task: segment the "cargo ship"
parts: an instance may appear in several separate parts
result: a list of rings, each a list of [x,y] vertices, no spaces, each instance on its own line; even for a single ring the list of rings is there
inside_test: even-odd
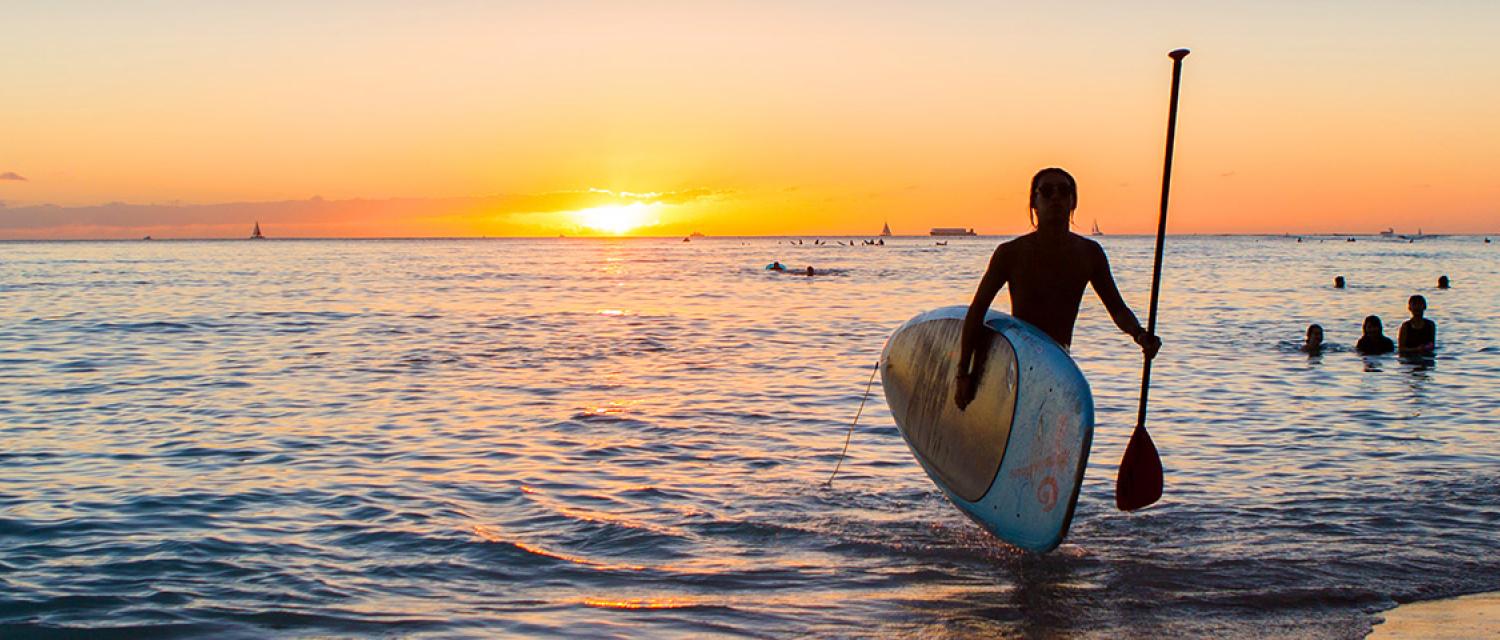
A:
[[[930,229],[930,236],[976,236],[974,229],[938,227]]]

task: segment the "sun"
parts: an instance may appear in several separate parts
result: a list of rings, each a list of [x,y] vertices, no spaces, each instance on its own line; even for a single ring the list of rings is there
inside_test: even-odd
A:
[[[570,214],[578,224],[600,232],[618,235],[622,235],[651,222],[648,218],[655,210],[656,204],[639,203],[607,205],[574,211]]]

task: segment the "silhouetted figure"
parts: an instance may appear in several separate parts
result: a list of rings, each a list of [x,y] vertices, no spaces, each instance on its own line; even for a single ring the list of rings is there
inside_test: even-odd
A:
[[[1437,284],[1437,288],[1442,289],[1450,289],[1450,282],[1448,276],[1443,275],[1439,277]]]
[[[1381,319],[1377,316],[1372,315],[1365,318],[1363,325],[1363,334],[1356,345],[1356,350],[1363,355],[1377,355],[1390,353],[1395,350],[1395,345],[1389,338],[1383,335],[1383,327]]]
[[[1336,276],[1334,279],[1334,288],[1342,289],[1346,287],[1346,282],[1344,276]]]
[[[806,276],[811,277],[815,276],[815,269],[811,266],[806,267]]]
[[[1300,350],[1311,355],[1317,355],[1321,354],[1323,346],[1324,334],[1323,328],[1318,324],[1311,324],[1307,329],[1305,343]]]
[[[769,265],[765,269],[773,271],[785,271],[785,266],[778,261],[774,261]]]
[[[1404,354],[1412,354],[1431,353],[1435,348],[1436,327],[1433,321],[1424,317],[1426,306],[1426,299],[1420,295],[1414,295],[1409,298],[1408,308],[1412,314],[1412,318],[1404,322],[1400,327],[1398,334],[1398,347],[1400,352]]]
[[[1072,176],[1060,168],[1049,168],[1039,171],[1032,179],[1029,203],[1035,231],[1000,245],[994,252],[965,317],[961,335],[954,399],[961,410],[971,401],[984,370],[988,334],[983,328],[983,319],[993,299],[1004,285],[1009,284],[1013,315],[1040,328],[1065,349],[1069,347],[1084,288],[1091,285],[1119,329],[1131,336],[1149,357],[1154,357],[1162,342],[1156,336],[1146,331],[1120,296],[1103,249],[1097,242],[1071,232],[1068,227],[1077,204],[1077,186]]]

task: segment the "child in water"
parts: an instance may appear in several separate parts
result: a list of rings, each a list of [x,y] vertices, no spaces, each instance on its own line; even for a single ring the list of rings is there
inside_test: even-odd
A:
[[[1378,316],[1372,315],[1365,318],[1363,324],[1363,334],[1356,345],[1356,350],[1362,355],[1377,355],[1389,353],[1395,350],[1395,345],[1389,338],[1383,335],[1383,325],[1381,320]]]
[[[1408,307],[1412,314],[1412,318],[1404,322],[1399,329],[1398,342],[1400,352],[1404,354],[1418,354],[1431,353],[1435,348],[1436,327],[1434,322],[1423,317],[1426,307],[1425,297],[1419,295],[1410,296]]]
[[[1319,324],[1310,324],[1307,330],[1306,337],[1306,341],[1301,350],[1310,355],[1320,355],[1323,348],[1324,330]]]

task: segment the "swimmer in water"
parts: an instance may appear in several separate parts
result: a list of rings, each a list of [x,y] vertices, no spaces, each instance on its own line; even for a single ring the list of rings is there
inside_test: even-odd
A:
[[[768,270],[777,271],[785,271],[785,266],[777,261],[773,261],[773,263],[767,267]]]
[[[1437,288],[1442,289],[1450,289],[1450,282],[1448,276],[1443,275],[1439,277],[1437,284]]]
[[[1312,324],[1307,328],[1306,337],[1306,341],[1301,350],[1310,355],[1320,355],[1323,348],[1324,332],[1322,327],[1318,324]]]
[[[1363,325],[1363,334],[1356,345],[1356,350],[1363,355],[1377,355],[1390,353],[1395,350],[1395,345],[1389,338],[1383,335],[1383,327],[1381,319],[1377,316],[1372,315],[1365,318]]]
[[[1342,276],[1336,276],[1334,280],[1334,288],[1343,289],[1346,285],[1345,278]]]
[[[813,277],[815,274],[815,269],[811,266],[807,266],[805,275],[808,277]]]
[[[1424,317],[1426,306],[1425,298],[1420,295],[1414,295],[1410,297],[1408,307],[1412,314],[1412,318],[1404,322],[1399,329],[1398,338],[1399,351],[1404,354],[1420,354],[1431,353],[1435,348],[1436,325],[1433,321]]]

